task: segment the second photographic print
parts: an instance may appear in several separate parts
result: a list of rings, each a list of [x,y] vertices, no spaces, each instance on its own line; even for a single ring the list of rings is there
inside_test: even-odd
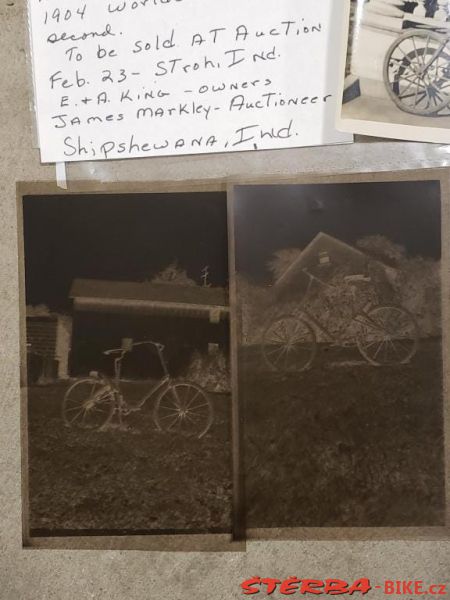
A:
[[[233,193],[232,222],[234,241],[233,296],[238,327],[233,346],[238,369],[237,384],[243,430],[241,434],[247,529],[294,528],[356,528],[437,527],[445,525],[445,473],[441,304],[441,181],[350,181],[337,183],[235,186]]]

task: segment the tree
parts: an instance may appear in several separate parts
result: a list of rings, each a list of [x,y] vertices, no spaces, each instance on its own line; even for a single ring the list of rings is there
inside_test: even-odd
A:
[[[273,258],[269,261],[267,265],[274,278],[276,282],[297,259],[302,253],[302,249],[298,248],[288,248],[286,249],[282,249],[277,251],[273,254]]]
[[[187,286],[197,286],[197,283],[192,279],[188,277],[187,272],[179,267],[176,261],[174,261],[168,266],[152,278],[151,283],[162,284],[169,284]]]
[[[372,258],[380,261],[390,266],[398,267],[406,258],[406,251],[404,247],[393,242],[383,235],[374,235],[370,236],[367,236],[357,241],[356,246],[363,252]]]

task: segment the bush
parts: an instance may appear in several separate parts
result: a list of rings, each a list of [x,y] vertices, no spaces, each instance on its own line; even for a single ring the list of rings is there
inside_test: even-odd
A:
[[[207,391],[217,393],[231,393],[231,388],[229,362],[228,358],[223,351],[219,350],[209,354],[202,354],[199,352],[195,352],[191,362],[184,375],[184,377],[190,381],[199,385]]]

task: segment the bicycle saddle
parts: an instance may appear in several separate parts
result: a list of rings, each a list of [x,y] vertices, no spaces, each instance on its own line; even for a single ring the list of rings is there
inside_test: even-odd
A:
[[[104,351],[103,354],[107,356],[115,354],[121,354],[125,351],[121,348],[117,349],[112,349]]]

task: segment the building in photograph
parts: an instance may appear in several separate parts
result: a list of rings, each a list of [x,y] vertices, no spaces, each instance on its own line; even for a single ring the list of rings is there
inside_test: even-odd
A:
[[[229,311],[227,290],[223,288],[170,283],[133,282],[75,279],[70,290],[74,316],[71,362],[71,375],[85,374],[94,369],[108,370],[108,363],[104,364],[101,353],[106,349],[120,347],[122,339],[130,338],[136,341],[151,340],[164,344],[170,368],[175,372],[186,367],[193,354],[198,351],[204,354],[218,347],[228,351],[228,327]],[[144,364],[144,369],[152,367]]]
[[[45,383],[57,379],[65,379],[69,377],[69,361],[72,333],[72,320],[71,316],[50,311],[46,306],[31,307],[30,305],[27,309],[26,325],[27,347],[27,375],[29,383]]]
[[[388,265],[377,260],[358,249],[326,233],[320,232],[316,236],[278,279],[274,287],[281,291],[289,289],[290,293],[295,293],[306,290],[309,280],[309,274],[326,281],[332,277],[336,269],[345,267],[347,274],[362,278],[367,277],[376,268],[378,272],[382,272],[387,280],[393,281],[396,276],[396,270]]]

